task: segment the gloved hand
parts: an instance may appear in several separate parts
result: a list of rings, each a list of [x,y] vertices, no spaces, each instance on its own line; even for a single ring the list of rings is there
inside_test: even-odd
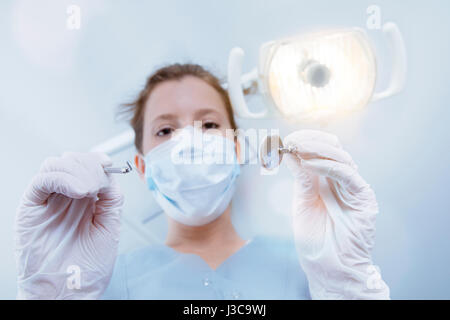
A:
[[[284,146],[296,146],[295,154],[286,154],[284,160],[294,177],[293,222],[295,240],[300,263],[308,279],[312,299],[389,299],[389,289],[382,279],[377,267],[372,265],[370,252],[374,244],[375,220],[378,208],[374,192],[358,173],[357,168],[349,154],[343,150],[337,138],[333,135],[324,132],[312,130],[301,130],[288,135],[284,140]]]
[[[116,259],[119,236],[121,207],[123,203],[123,197],[115,180],[104,172],[103,166],[111,166],[111,160],[107,155],[99,153],[66,153],[61,157],[53,157],[46,160],[26,190],[17,211],[15,226],[15,252],[18,271],[18,299],[98,299],[108,285]]]

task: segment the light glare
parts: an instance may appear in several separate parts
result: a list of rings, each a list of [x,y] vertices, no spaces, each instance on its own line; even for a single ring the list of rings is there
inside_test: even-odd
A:
[[[262,64],[266,69],[261,71],[266,87],[266,94],[284,116],[297,120],[308,119],[315,119],[325,116],[356,109],[365,106],[371,97],[375,86],[376,76],[376,65],[374,55],[366,36],[362,30],[356,29],[346,29],[321,32],[279,41],[262,48],[262,50],[269,50],[269,54],[262,54],[267,60]],[[329,70],[329,78],[324,86],[317,86],[309,82],[304,73],[304,66],[311,64],[311,60]]]

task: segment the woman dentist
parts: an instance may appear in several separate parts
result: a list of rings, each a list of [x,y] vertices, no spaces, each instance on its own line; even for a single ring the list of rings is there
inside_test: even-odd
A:
[[[165,245],[154,245],[117,257],[121,211],[123,197],[114,177],[104,172],[103,168],[112,164],[107,155],[96,153],[65,153],[60,157],[48,158],[27,188],[17,211],[15,228],[19,299],[333,299],[389,299],[389,289],[372,263],[370,253],[374,244],[375,218],[378,211],[374,192],[359,174],[349,154],[344,151],[335,136],[319,131],[303,130],[292,133],[284,139],[284,144],[296,147],[296,154],[287,154],[285,160],[294,177],[293,224],[294,244],[263,236],[243,240],[232,226],[230,212],[235,183],[239,173],[239,142],[226,136],[225,131],[236,127],[229,98],[217,78],[200,66],[189,64],[174,64],[160,69],[148,78],[146,85],[134,102],[125,106],[131,117],[137,152],[135,163],[140,175],[167,216],[169,224]],[[230,161],[220,163],[205,161],[198,165],[174,163],[173,156],[181,153],[194,157],[197,151],[210,161],[222,151]],[[199,148],[192,146],[192,138],[199,133],[208,138]],[[324,192],[335,199],[333,207],[321,197]],[[201,131],[192,125],[201,120]]]

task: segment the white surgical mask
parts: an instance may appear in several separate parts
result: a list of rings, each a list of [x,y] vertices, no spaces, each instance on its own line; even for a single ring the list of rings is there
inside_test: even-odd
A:
[[[157,146],[145,155],[145,175],[148,186],[160,206],[170,217],[183,224],[193,226],[198,226],[206,224],[214,220],[223,213],[231,201],[235,188],[235,182],[240,170],[236,155],[234,142],[220,135],[207,134],[189,125],[169,140]]]

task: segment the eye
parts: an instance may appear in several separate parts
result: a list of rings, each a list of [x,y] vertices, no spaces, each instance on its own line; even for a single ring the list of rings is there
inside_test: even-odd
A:
[[[205,122],[203,125],[203,129],[207,130],[210,129],[218,129],[220,127],[219,124],[218,124],[214,122]]]
[[[173,129],[169,127],[165,127],[167,128],[164,128],[160,130],[156,133],[156,136],[161,137],[165,136],[172,133],[173,131]]]

